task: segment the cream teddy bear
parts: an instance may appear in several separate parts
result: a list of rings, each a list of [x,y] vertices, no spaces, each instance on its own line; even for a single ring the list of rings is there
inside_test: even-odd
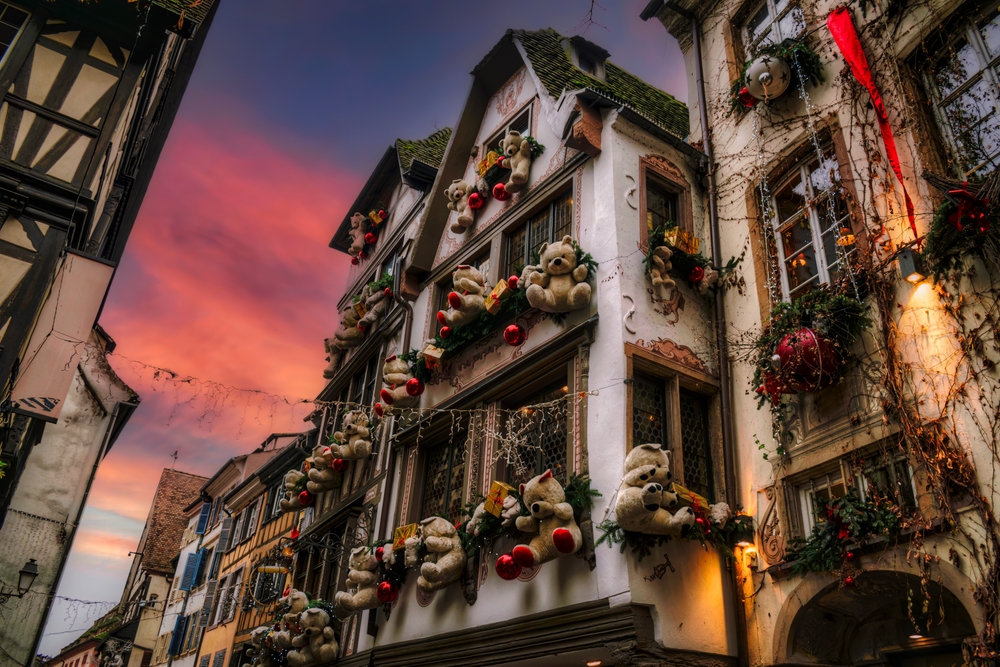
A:
[[[334,468],[334,457],[329,446],[320,444],[315,447],[310,462],[310,468],[307,474],[309,479],[306,485],[307,490],[312,494],[316,494],[335,489],[340,486],[342,478],[341,471]]]
[[[649,269],[649,273],[654,287],[672,288],[676,285],[675,281],[670,277],[668,272],[673,268],[670,260],[672,256],[672,252],[670,248],[666,246],[658,246],[654,248]]]
[[[271,652],[265,644],[271,630],[270,626],[260,626],[251,631],[250,635],[251,647],[246,648],[245,655],[253,659],[253,665],[256,667],[277,667],[277,663],[271,658]]]
[[[323,372],[324,379],[330,379],[334,377],[339,367],[342,357],[343,351],[338,347],[336,338],[326,338],[324,341],[324,348],[327,355],[326,360],[329,363]]]
[[[418,404],[420,399],[419,395],[411,396],[407,389],[407,382],[413,378],[409,364],[394,354],[385,360],[382,372],[382,382],[386,386],[381,395],[384,401],[394,407],[401,407],[405,408],[412,407]]]
[[[356,589],[356,593],[341,591],[336,594],[335,599],[336,606],[343,611],[348,612],[377,608],[381,603],[377,595],[378,575],[378,561],[370,550],[365,546],[359,546],[352,550],[349,560],[349,570],[347,578],[347,587]]]
[[[307,594],[292,588],[288,595],[279,602],[286,603],[290,606],[289,611],[283,615],[280,625],[280,629],[271,635],[274,646],[279,650],[291,648],[293,639],[297,634],[299,614],[307,609],[309,604],[309,599]]]
[[[333,438],[339,443],[330,445],[330,454],[332,458],[348,460],[361,460],[367,458],[371,451],[371,446],[369,424],[367,415],[363,411],[355,410],[347,413],[344,418],[343,430],[335,432]]]
[[[701,281],[697,282],[697,288],[700,294],[705,295],[711,287],[716,285],[719,281],[719,272],[711,267],[707,267],[704,271],[704,275]]]
[[[520,512],[520,505],[515,496],[511,494],[506,496],[503,501],[500,517],[501,526],[505,528],[509,527],[516,519]],[[475,509],[472,516],[467,525],[468,532],[473,536],[477,536],[482,528],[482,524],[488,514],[485,509],[485,502],[481,502]]]
[[[301,479],[307,475],[298,470],[290,470],[284,475],[285,498],[279,501],[279,507],[285,513],[304,509],[298,499],[298,492],[295,490]]]
[[[351,240],[351,244],[348,250],[349,255],[356,257],[363,250],[365,242],[364,242],[366,222],[367,218],[358,211],[351,216],[349,233]]]
[[[530,516],[519,516],[516,520],[517,529],[526,533],[537,533],[527,545],[516,545],[512,551],[512,556],[517,563],[525,567],[529,567],[550,561],[560,556],[575,553],[582,545],[582,534],[575,520],[572,506],[566,502],[564,489],[549,470],[520,486],[520,494],[523,502],[530,512]]]
[[[469,194],[473,192],[474,188],[463,180],[456,179],[445,189],[444,194],[448,200],[447,207],[458,214],[457,221],[451,225],[451,232],[458,234],[464,233],[474,222],[474,211],[469,205],[468,200]]]
[[[588,270],[586,266],[577,264],[576,250],[571,236],[566,235],[560,242],[542,244],[540,251],[540,271],[534,271],[529,274],[526,295],[531,306],[550,313],[565,313],[585,307],[590,303],[591,287],[587,282]]]
[[[385,290],[373,290],[366,286],[362,293],[362,299],[364,300],[367,311],[364,317],[359,320],[357,324],[358,329],[366,333],[372,329],[388,312],[392,304],[392,300],[388,295]]]
[[[642,444],[633,448],[624,461],[625,475],[621,483],[615,508],[617,522],[624,530],[646,534],[679,536],[687,533],[695,523],[695,514],[690,507],[678,507],[677,495],[672,491],[672,473],[670,469],[670,453],[656,444]],[[675,508],[675,512],[668,511]]]
[[[437,317],[440,324],[444,326],[453,327],[459,326],[469,323],[485,310],[485,300],[483,295],[487,291],[482,274],[478,269],[469,265],[459,265],[453,275],[453,291],[449,293],[448,300],[450,308],[446,311],[439,311]]]
[[[298,622],[302,629],[301,634],[292,640],[292,645],[296,648],[287,654],[286,659],[290,667],[306,667],[314,664],[331,662],[336,659],[339,649],[334,630],[330,625],[331,619],[329,615],[325,610],[318,608],[312,608],[304,611],[299,616]]]
[[[340,327],[334,336],[335,340],[334,345],[341,350],[354,348],[363,343],[366,337],[366,333],[358,328],[358,315],[352,305],[347,305],[341,314],[342,317]]]
[[[442,589],[459,579],[465,568],[467,557],[456,529],[448,520],[440,517],[430,517],[422,521],[420,525],[421,540],[428,553],[420,569],[420,575],[417,582],[418,587],[426,593]]]
[[[512,194],[522,190],[528,181],[529,171],[532,159],[529,140],[521,136],[520,132],[511,130],[502,141],[500,147],[505,159],[504,165],[511,170],[505,188],[507,192]]]

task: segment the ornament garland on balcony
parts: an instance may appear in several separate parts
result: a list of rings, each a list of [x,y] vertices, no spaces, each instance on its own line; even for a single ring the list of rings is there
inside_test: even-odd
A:
[[[357,265],[373,253],[378,240],[381,226],[390,215],[384,207],[380,206],[370,211],[366,216],[357,211],[352,215],[349,233],[351,240],[348,253],[352,256],[351,265]]]
[[[787,89],[800,84],[799,76],[814,85],[818,85],[824,81],[823,65],[819,55],[803,40],[787,39],[777,44],[770,44],[759,49],[754,58],[746,61],[740,75],[732,85],[730,92],[729,113],[742,108],[751,108],[759,102],[769,104]],[[767,89],[782,82],[781,92],[773,96],[767,93]],[[762,74],[765,81],[774,80],[765,86],[761,81]],[[788,77],[786,81],[780,82],[781,75]],[[756,75],[753,81],[748,80],[751,74]],[[780,71],[774,71],[776,64]]]
[[[321,599],[313,599],[305,592],[291,589],[279,608],[275,617],[270,624],[260,626],[250,632],[251,647],[246,650],[246,655],[252,658],[252,664],[259,667],[310,667],[317,664],[333,662],[338,657],[339,647],[334,627],[335,613],[333,605]]]
[[[699,252],[699,239],[688,232],[681,230],[675,222],[668,222],[651,231],[647,240],[648,248],[643,263],[646,272],[655,287],[670,288],[676,284],[672,276],[679,277],[703,295],[716,288],[720,281],[724,281],[734,272],[742,257],[731,257],[724,267],[719,268],[712,266],[711,261]]]

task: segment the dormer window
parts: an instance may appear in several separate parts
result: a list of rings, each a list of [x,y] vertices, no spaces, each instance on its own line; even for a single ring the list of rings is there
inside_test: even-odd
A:
[[[609,53],[599,46],[580,37],[576,36],[564,41],[564,46],[568,46],[570,59],[573,64],[586,74],[600,80],[605,80],[605,61],[609,57]]]
[[[504,138],[511,131],[518,131],[522,136],[531,134],[531,113],[532,105],[529,104],[519,113],[487,140],[482,155],[485,156],[490,150],[499,151],[499,145]]]

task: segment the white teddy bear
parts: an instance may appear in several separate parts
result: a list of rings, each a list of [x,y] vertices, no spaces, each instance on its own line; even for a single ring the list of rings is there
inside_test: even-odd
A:
[[[428,553],[420,567],[420,575],[417,582],[418,587],[426,593],[442,589],[459,579],[465,568],[467,557],[456,529],[448,520],[440,517],[430,517],[420,522],[420,540]]]
[[[348,588],[356,588],[356,592],[352,593],[341,591],[336,594],[335,599],[336,606],[343,611],[350,612],[378,607],[381,603],[377,596],[378,574],[378,561],[370,550],[365,545],[353,549],[350,556],[347,583]]]
[[[383,384],[387,387],[381,392],[381,396],[388,405],[405,408],[412,407],[418,404],[420,399],[419,394],[411,396],[406,385],[413,377],[408,363],[394,355],[385,360],[382,373]]]
[[[642,444],[633,448],[624,461],[625,474],[619,489],[615,512],[618,524],[627,531],[656,535],[684,535],[694,526],[696,517],[691,507],[678,507],[678,497],[672,490],[672,473],[670,469],[670,453],[656,444]]]
[[[540,270],[534,270],[528,274],[527,298],[531,306],[548,313],[565,313],[585,307],[590,303],[591,293],[591,285],[586,282],[589,271],[585,265],[578,265],[575,245],[571,236],[566,235],[561,241],[543,244],[540,249]]]
[[[372,444],[370,438],[369,424],[367,415],[363,411],[355,410],[345,414],[343,430],[334,433],[334,438],[338,443],[330,445],[330,452],[331,458],[350,460],[361,460],[367,458],[371,452]]]
[[[284,476],[285,498],[279,501],[279,506],[282,512],[290,512],[299,510],[304,508],[298,500],[298,493],[295,489],[305,475],[302,471],[292,469],[288,471]]]
[[[504,189],[509,193],[513,194],[522,190],[527,183],[532,159],[530,144],[518,131],[510,130],[501,143],[501,150],[505,158],[505,164],[511,171]]]
[[[453,233],[460,234],[464,233],[474,222],[474,210],[469,206],[468,197],[474,191],[474,187],[460,179],[456,179],[443,191],[448,200],[447,207],[458,214],[457,220],[450,228]]]
[[[520,486],[520,494],[525,506],[530,512],[530,516],[519,516],[516,520],[516,527],[524,533],[537,533],[527,545],[516,545],[512,551],[513,559],[523,567],[530,567],[550,561],[560,556],[575,553],[582,545],[582,533],[575,519],[572,506],[565,501],[565,491],[549,470]]]

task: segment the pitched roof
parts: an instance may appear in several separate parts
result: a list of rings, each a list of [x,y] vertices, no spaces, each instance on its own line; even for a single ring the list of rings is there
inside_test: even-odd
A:
[[[183,509],[199,496],[201,488],[208,480],[204,477],[169,469],[163,469],[146,524],[145,541],[140,550],[143,554],[141,563],[144,570],[157,572],[172,573],[171,560],[179,549],[182,536],[189,520]]]
[[[163,8],[179,15],[183,13],[185,19],[199,23],[203,22],[213,4],[214,0],[152,0],[152,4]]]
[[[119,605],[115,605],[112,609],[96,621],[75,640],[63,648],[60,653],[56,658],[58,658],[87,642],[93,640],[99,641],[105,639],[108,635],[119,627],[123,618],[119,612]]]
[[[563,37],[552,28],[537,31],[515,30],[510,32],[521,43],[536,75],[551,96],[557,99],[565,89],[589,89],[621,102],[663,129],[680,138],[686,138],[690,131],[688,108],[684,103],[608,61],[605,65],[605,81],[596,79],[573,65],[563,43]]]
[[[435,132],[426,138],[418,140],[411,140],[397,139],[395,144],[401,169],[406,172],[410,167],[414,159],[418,160],[429,166],[436,168],[440,165],[453,130],[449,126]]]

